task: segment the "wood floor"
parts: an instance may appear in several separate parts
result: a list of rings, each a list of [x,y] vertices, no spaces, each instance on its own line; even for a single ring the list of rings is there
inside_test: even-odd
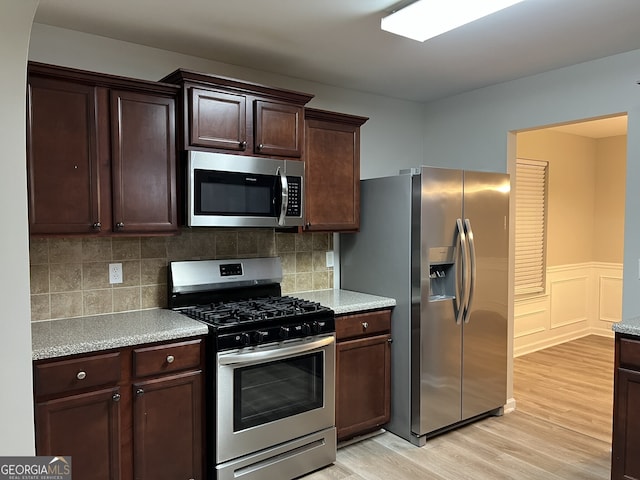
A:
[[[338,449],[336,464],[306,476],[303,480],[414,480],[608,480],[610,476],[610,462],[614,339],[590,336],[514,359],[514,394],[517,406],[515,411],[501,417],[491,417],[432,439],[423,447],[416,447],[388,432]]]

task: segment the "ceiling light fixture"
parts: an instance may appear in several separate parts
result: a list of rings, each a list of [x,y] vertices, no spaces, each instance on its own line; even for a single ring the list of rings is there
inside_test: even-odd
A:
[[[392,33],[422,42],[446,32],[521,2],[524,0],[419,0],[403,8],[394,12],[381,20],[381,29]]]

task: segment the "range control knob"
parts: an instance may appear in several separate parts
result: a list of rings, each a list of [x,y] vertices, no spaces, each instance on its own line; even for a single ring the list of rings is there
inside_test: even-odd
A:
[[[236,338],[240,345],[245,346],[249,345],[250,343],[250,338],[249,334],[245,333],[240,333]]]
[[[279,335],[281,339],[289,339],[290,329],[289,327],[284,327],[284,326],[280,328]]]
[[[268,334],[268,332],[262,331],[256,331],[254,335],[254,337],[257,343],[262,343],[266,338]]]
[[[303,323],[301,326],[301,328],[303,335],[308,336],[311,334],[311,328],[309,324],[307,323]]]
[[[311,327],[313,334],[320,334],[323,326],[324,326],[324,322],[320,322],[314,321],[313,323],[312,321]]]

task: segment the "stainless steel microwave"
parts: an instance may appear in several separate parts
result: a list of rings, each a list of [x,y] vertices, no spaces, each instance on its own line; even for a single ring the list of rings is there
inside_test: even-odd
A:
[[[213,226],[218,227],[285,227],[302,225],[304,218],[304,161],[282,160],[198,151],[189,151],[187,163],[187,225],[195,227]]]

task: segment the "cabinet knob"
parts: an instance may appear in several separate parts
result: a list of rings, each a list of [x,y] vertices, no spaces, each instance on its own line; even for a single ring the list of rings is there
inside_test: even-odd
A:
[[[116,228],[118,229],[122,229],[124,228],[124,224],[123,222],[120,222],[116,223]]]
[[[368,322],[362,322],[362,326],[365,331],[369,326]]]
[[[122,396],[118,393],[115,393],[112,397],[113,401],[118,402],[120,401],[121,397]]]
[[[77,373],[76,377],[78,380],[82,380],[86,378],[86,373],[85,371],[81,371]]]
[[[247,142],[245,141],[241,141],[239,144],[239,146],[241,150],[245,150],[247,145]]]
[[[92,227],[95,230],[100,230],[101,228],[101,223],[99,222],[97,222],[93,224]]]
[[[172,355],[168,355],[166,358],[166,362],[169,364],[173,363],[175,359],[176,358]]]
[[[257,145],[256,149],[258,150],[256,151],[260,151],[262,150],[264,146],[263,144],[259,144],[260,145]]]
[[[136,395],[139,397],[143,395],[144,394],[144,390],[142,388],[138,388],[136,391]]]

